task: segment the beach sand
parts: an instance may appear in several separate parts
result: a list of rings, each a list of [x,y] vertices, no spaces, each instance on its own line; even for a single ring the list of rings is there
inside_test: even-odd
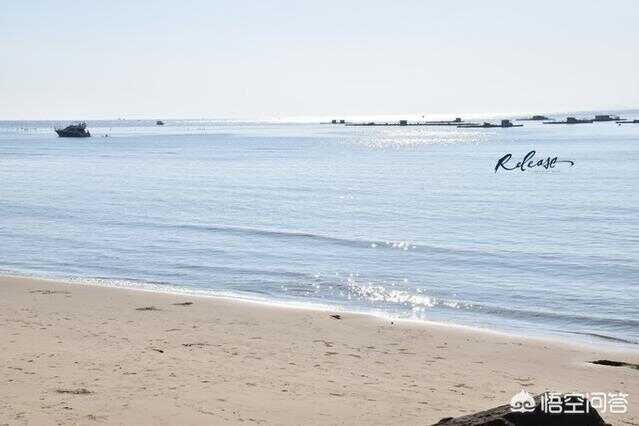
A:
[[[174,425],[242,423],[249,424],[431,424],[444,417],[462,415],[508,403],[511,397],[523,388],[533,394],[548,390],[586,392],[623,392],[629,395],[628,414],[601,414],[608,422],[621,425],[639,425],[639,369],[591,365],[588,361],[602,358],[639,363],[639,352],[627,352],[515,337],[445,325],[396,322],[371,316],[343,313],[340,320],[330,317],[331,312],[279,307],[214,298],[193,297],[10,277],[0,278],[0,424],[97,424]]]

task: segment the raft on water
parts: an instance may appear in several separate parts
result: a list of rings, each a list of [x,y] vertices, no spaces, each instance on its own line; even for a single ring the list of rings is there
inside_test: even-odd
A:
[[[482,124],[463,124],[456,126],[459,128],[503,128],[520,127],[524,126],[520,124],[514,124],[509,120],[501,120],[501,124],[496,124],[485,122]]]
[[[542,123],[545,124],[584,124],[593,123],[594,120],[590,119],[578,119],[574,117],[567,117],[566,121],[549,121]]]

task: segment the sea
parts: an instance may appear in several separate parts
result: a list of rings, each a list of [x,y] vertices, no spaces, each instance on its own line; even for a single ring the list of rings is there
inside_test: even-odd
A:
[[[629,347],[639,344],[639,124],[598,123],[571,125],[547,125],[531,121],[517,122],[524,127],[479,129],[438,126],[349,126],[329,124],[331,117],[312,119],[242,120],[162,118],[166,125],[158,126],[155,119],[88,120],[91,139],[58,138],[53,127],[68,125],[68,121],[0,121],[0,273],[181,294],[228,297],[258,302],[350,312],[362,312],[397,320],[432,321],[530,336]],[[494,169],[506,153],[512,156],[505,166],[511,168],[533,150],[535,168]],[[569,115],[591,117],[598,111],[548,114],[560,120]],[[639,110],[604,111],[632,119],[639,119]],[[481,121],[515,116],[479,115],[462,118]]]

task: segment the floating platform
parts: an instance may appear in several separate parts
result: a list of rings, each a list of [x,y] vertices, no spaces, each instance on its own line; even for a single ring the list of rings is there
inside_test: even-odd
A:
[[[454,120],[432,121],[421,121],[410,122],[407,120],[401,120],[397,122],[372,122],[350,123],[345,123],[346,126],[458,126],[461,124],[478,124],[476,123],[466,123],[460,118],[455,118]]]
[[[464,121],[460,118],[458,117],[453,120],[443,121],[433,121],[419,122],[418,124],[426,126],[457,126],[461,124],[464,124]],[[475,124],[473,123],[465,123],[468,124]]]
[[[509,120],[502,120],[500,124],[496,124],[488,122],[484,122],[483,124],[475,124],[477,123],[469,124],[463,124],[456,126],[459,128],[502,128],[521,127],[524,125],[520,124],[514,124]]]
[[[594,122],[594,120],[592,119],[579,119],[572,117],[567,117],[566,121],[549,121],[542,123],[545,124],[589,124]]]
[[[526,118],[522,118],[516,120],[518,121],[541,121],[550,120],[552,119],[543,115],[534,115],[532,117]]]
[[[607,115],[596,115],[593,121],[597,122],[624,121],[619,116],[615,116],[606,114]]]

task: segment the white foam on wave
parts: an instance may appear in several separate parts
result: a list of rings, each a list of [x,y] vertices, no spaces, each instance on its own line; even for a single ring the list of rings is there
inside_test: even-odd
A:
[[[415,289],[409,289],[404,286],[409,282],[406,278],[401,282],[392,282],[376,283],[368,281],[360,281],[358,274],[351,274],[345,279],[344,284],[347,290],[348,298],[351,301],[351,295],[368,303],[375,305],[385,304],[387,305],[400,305],[409,309],[409,317],[413,319],[425,319],[430,308],[440,306],[455,309],[472,309],[474,306],[472,304],[456,300],[441,299],[430,295],[425,294],[425,290],[419,288]],[[400,315],[393,315],[394,318],[403,317]]]

